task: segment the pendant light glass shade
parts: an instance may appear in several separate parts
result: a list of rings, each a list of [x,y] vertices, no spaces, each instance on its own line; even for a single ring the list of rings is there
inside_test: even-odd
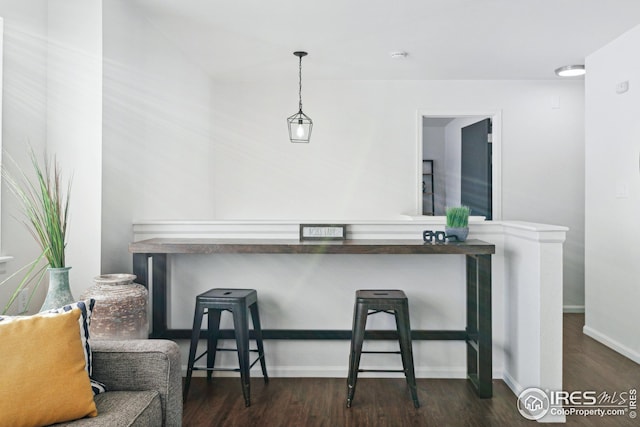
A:
[[[313,123],[310,117],[303,113],[302,108],[301,91],[302,87],[301,78],[301,65],[302,57],[307,55],[307,52],[298,51],[293,54],[299,58],[299,111],[295,114],[287,118],[288,128],[290,141],[293,143],[308,143],[310,139]]]
[[[308,143],[310,139],[311,132],[313,125],[312,120],[305,114],[300,109],[299,112],[287,118],[288,125],[289,131],[289,138],[292,143]]]

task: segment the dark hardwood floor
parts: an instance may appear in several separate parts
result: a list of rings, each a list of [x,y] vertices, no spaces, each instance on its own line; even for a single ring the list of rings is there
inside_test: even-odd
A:
[[[263,427],[288,427],[427,426],[532,426],[536,422],[524,419],[516,409],[516,397],[502,380],[494,380],[494,397],[490,399],[478,399],[465,380],[418,379],[419,398],[422,406],[418,409],[414,408],[404,379],[363,378],[358,380],[358,386],[352,409],[346,409],[346,378],[272,378],[267,386],[260,377],[252,379],[252,405],[245,409],[239,378],[217,378],[209,385],[204,378],[194,378],[184,412],[183,422],[185,427],[209,426],[240,427],[258,426]],[[584,314],[564,314],[564,391],[588,390],[618,392],[633,388],[640,389],[640,366],[583,334]],[[627,416],[591,417],[567,416],[567,426],[639,426],[640,422]]]

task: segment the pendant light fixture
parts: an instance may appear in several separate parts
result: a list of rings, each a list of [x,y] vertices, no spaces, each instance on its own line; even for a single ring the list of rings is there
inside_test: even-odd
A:
[[[302,65],[301,67],[302,57],[307,56],[307,52],[301,51],[297,51],[292,53],[299,58],[299,111],[295,114],[287,118],[290,142],[295,143],[309,143],[311,132],[313,124],[312,119],[303,113],[302,108],[301,89],[302,91],[301,75]]]

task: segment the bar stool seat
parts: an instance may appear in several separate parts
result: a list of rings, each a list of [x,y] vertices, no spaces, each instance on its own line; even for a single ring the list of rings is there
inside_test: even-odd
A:
[[[418,399],[412,351],[411,331],[409,319],[408,298],[402,290],[357,290],[354,311],[347,389],[347,408],[351,407],[355,393],[358,372],[403,372],[409,386],[414,405],[417,409],[420,405]],[[367,316],[383,312],[395,315],[396,324],[399,340],[400,351],[362,351],[366,326]],[[359,366],[362,353],[372,353],[377,354],[384,353],[401,354],[403,370],[360,369]]]
[[[246,407],[250,406],[250,370],[259,360],[265,383],[269,382],[265,361],[262,334],[258,309],[257,292],[253,289],[239,289],[217,288],[204,292],[196,297],[192,335],[183,398],[186,403],[193,370],[207,370],[207,381],[211,381],[213,371],[231,371],[240,372],[243,394]],[[234,331],[236,343],[236,349],[217,348],[220,329],[220,320],[222,311],[229,311],[233,314]],[[237,351],[239,368],[214,368],[216,351]],[[207,345],[207,350],[196,357],[197,346],[199,341],[202,321],[204,314],[208,314]],[[252,318],[257,350],[249,349],[249,333],[248,316],[250,311]],[[207,354],[207,367],[193,366],[197,361]],[[249,352],[258,352],[258,357],[250,364]]]

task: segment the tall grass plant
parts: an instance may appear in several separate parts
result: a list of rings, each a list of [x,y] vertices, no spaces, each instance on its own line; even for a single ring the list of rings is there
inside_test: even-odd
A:
[[[6,279],[0,285],[8,282],[21,272],[26,272],[24,276],[1,313],[6,313],[15,302],[22,290],[31,284],[36,284],[32,287],[29,297],[29,302],[42,280],[47,268],[66,268],[65,255],[71,184],[71,180],[63,187],[61,171],[57,161],[45,160],[44,165],[39,162],[34,152],[30,150],[30,159],[35,175],[35,179],[29,177],[27,173],[12,160],[12,164],[18,170],[18,174],[12,174],[3,165],[2,170],[2,176],[10,190],[20,203],[23,216],[22,221],[41,249],[40,255],[33,261],[20,269]],[[46,265],[41,265],[42,259],[46,259]]]

